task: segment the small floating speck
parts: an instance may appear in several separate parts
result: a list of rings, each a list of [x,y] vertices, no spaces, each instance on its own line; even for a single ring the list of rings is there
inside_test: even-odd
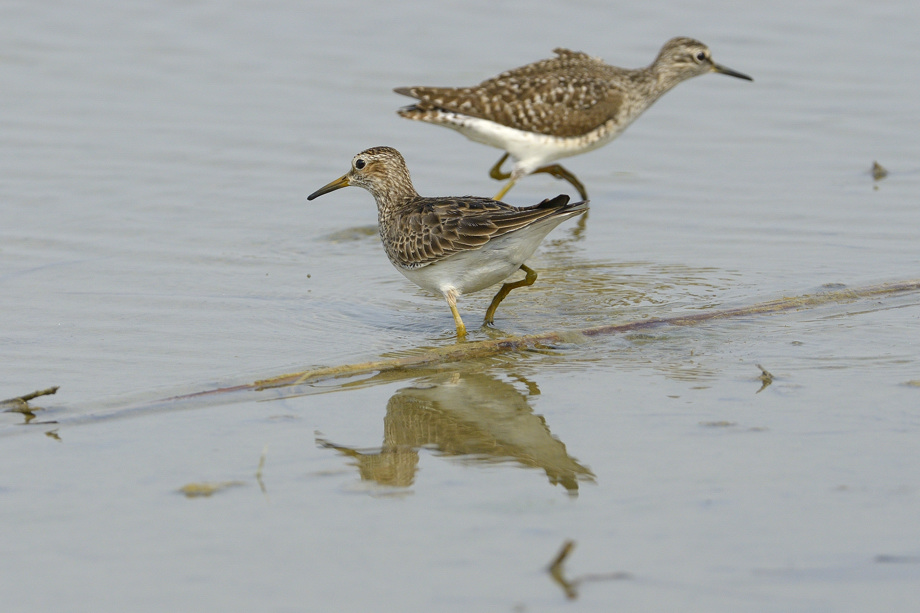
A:
[[[724,421],[707,421],[703,422],[700,422],[699,425],[705,427],[720,428],[736,426],[738,422]]]
[[[188,498],[203,497],[209,497],[215,493],[231,487],[244,485],[243,481],[227,481],[223,482],[210,482],[190,483],[177,490]]]
[[[888,171],[876,161],[874,161],[871,171],[874,180],[879,181],[883,179],[888,175]]]

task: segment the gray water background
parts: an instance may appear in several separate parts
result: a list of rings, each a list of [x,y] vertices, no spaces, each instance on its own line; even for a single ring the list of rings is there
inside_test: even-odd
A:
[[[557,228],[531,262],[541,278],[503,303],[495,323],[504,333],[529,334],[743,305],[827,289],[917,278],[920,259],[920,7],[915,3],[608,3],[604,2],[302,3],[298,2],[7,2],[0,15],[0,399],[59,384],[34,424],[0,413],[4,476],[0,478],[0,598],[6,611],[243,610],[490,610],[911,611],[920,597],[920,348],[920,300],[911,295],[577,344],[384,379],[358,380],[247,401],[154,407],[126,419],[94,419],[172,396],[313,367],[362,361],[453,343],[453,321],[445,305],[395,273],[368,227],[375,222],[373,200],[360,189],[344,190],[307,204],[306,195],[345,172],[354,152],[384,143],[403,151],[420,193],[492,195],[501,187],[486,174],[500,153],[443,129],[401,120],[396,85],[467,85],[569,46],[623,66],[645,66],[672,35],[691,35],[709,44],[717,61],[756,78],[753,84],[712,74],[681,84],[609,147],[564,162],[588,187],[593,205],[583,233]],[[585,582],[571,603],[543,569],[567,538],[579,543],[566,565],[571,576],[625,572],[631,579]],[[568,184],[540,175],[524,178],[505,200],[522,206],[570,190]],[[474,341],[491,336],[476,327],[490,296],[483,292],[460,301]],[[203,480],[243,482],[208,498],[189,500],[175,490]],[[407,446],[390,444],[432,414],[440,434]],[[777,377],[760,394],[759,363]],[[890,171],[880,182],[868,172],[876,159]],[[264,451],[263,492],[253,475]]]

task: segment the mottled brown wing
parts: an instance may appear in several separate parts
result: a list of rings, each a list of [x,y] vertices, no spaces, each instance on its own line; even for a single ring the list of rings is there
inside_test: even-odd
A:
[[[390,257],[402,265],[415,268],[427,265],[459,252],[479,248],[495,238],[524,227],[541,219],[579,208],[578,204],[567,206],[570,197],[561,194],[555,198],[546,200],[535,206],[518,208],[486,198],[427,198],[412,204],[410,210],[403,210],[388,228],[388,248]]]
[[[591,131],[611,119],[615,119],[623,106],[624,93],[611,79],[612,72],[621,71],[583,53],[556,48],[557,57],[541,61],[505,72],[474,87],[461,88],[416,87],[398,88],[395,92],[419,99],[418,107],[423,110],[442,109],[481,118],[485,118],[516,129],[557,136],[578,136]]]

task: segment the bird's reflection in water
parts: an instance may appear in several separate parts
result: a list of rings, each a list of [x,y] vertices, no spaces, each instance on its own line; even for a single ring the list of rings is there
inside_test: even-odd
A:
[[[389,400],[384,421],[384,442],[380,449],[360,450],[317,439],[318,444],[338,451],[355,459],[362,479],[389,486],[406,487],[412,485],[419,461],[418,449],[424,447],[444,456],[463,457],[471,462],[492,463],[513,461],[522,466],[543,469],[552,485],[561,484],[571,495],[577,495],[579,481],[594,481],[593,473],[567,454],[565,445],[551,434],[542,416],[534,414],[525,395],[512,384],[483,373],[453,372],[418,379],[413,386],[398,390]],[[523,380],[530,394],[540,393],[535,384]]]

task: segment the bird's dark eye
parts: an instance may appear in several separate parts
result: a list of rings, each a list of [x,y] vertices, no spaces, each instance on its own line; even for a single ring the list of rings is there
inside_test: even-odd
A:
[[[356,169],[360,169],[359,170],[364,168],[366,164],[364,160],[363,159],[360,159],[356,160],[354,165]]]
[[[705,60],[706,60],[706,56],[705,52],[701,51],[696,55],[696,59],[701,62]]]

